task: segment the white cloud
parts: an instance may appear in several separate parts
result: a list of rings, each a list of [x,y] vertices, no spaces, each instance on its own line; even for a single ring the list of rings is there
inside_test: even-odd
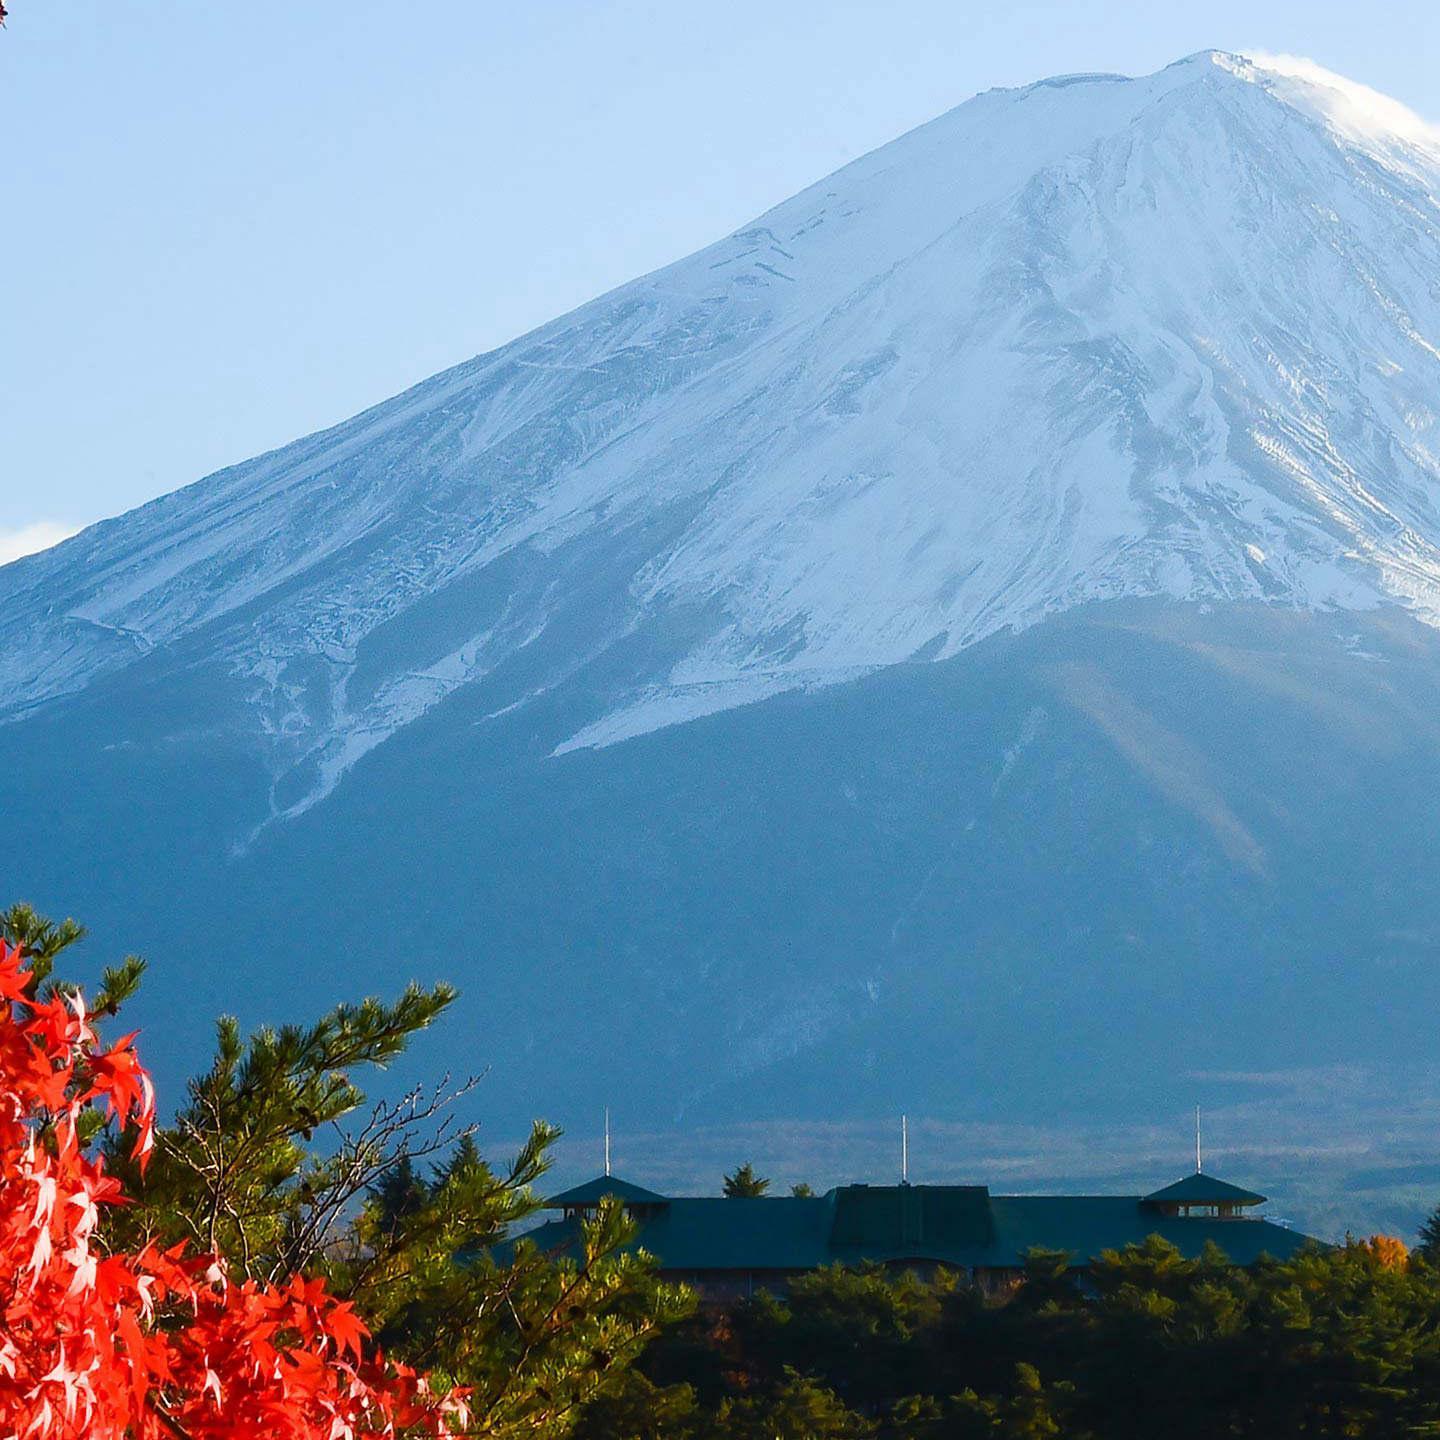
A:
[[[1260,70],[1303,84],[1310,105],[1344,134],[1360,139],[1389,136],[1429,148],[1440,146],[1440,130],[1396,99],[1340,75],[1305,57],[1252,51],[1246,55]]]
[[[46,549],[76,533],[77,528],[47,521],[41,521],[13,528],[0,528],[0,565],[6,564],[25,555]]]

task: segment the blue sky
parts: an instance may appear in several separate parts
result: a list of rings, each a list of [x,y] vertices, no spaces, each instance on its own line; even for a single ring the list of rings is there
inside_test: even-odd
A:
[[[614,285],[699,247],[848,160],[984,89],[1082,69],[1144,73],[1205,47],[1304,54],[1440,119],[1440,6],[1429,0],[1361,5],[1325,0],[1217,0],[1193,6],[1094,0],[995,3],[629,0],[411,0],[405,4],[331,0],[264,6],[173,0],[9,0],[13,16],[0,38],[5,283],[0,295],[0,559],[346,416],[448,365],[495,346]]]

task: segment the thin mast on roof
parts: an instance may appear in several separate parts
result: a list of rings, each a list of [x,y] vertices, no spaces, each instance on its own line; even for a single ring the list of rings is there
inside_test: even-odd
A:
[[[1197,1174],[1202,1173],[1201,1119],[1201,1107],[1197,1104],[1195,1108],[1195,1168]]]
[[[902,1113],[902,1168],[901,1181],[902,1185],[908,1185],[908,1117]]]
[[[604,1109],[604,1173],[607,1178],[611,1176],[611,1147],[610,1112],[608,1106]]]

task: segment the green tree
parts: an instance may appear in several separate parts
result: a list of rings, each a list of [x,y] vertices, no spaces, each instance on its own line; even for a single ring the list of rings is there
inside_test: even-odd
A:
[[[633,1250],[634,1228],[618,1205],[609,1204],[578,1228],[564,1254],[545,1253],[513,1233],[538,1213],[532,1186],[546,1171],[558,1130],[538,1120],[518,1154],[498,1172],[487,1165],[468,1131],[456,1133],[449,1117],[470,1086],[414,1092],[398,1101],[366,1102],[361,1072],[390,1062],[453,1001],[453,990],[409,987],[392,1003],[371,999],[337,1006],[311,1025],[261,1029],[246,1037],[228,1017],[218,1024],[216,1056],[170,1124],[158,1130],[151,1164],[142,1177],[115,1136],[105,1138],[108,1167],[121,1174],[137,1202],[114,1212],[114,1240],[127,1248],[185,1240],[224,1257],[234,1279],[323,1276],[332,1292],[350,1301],[391,1354],[471,1391],[469,1435],[557,1440],[569,1433],[582,1407],[622,1382],[632,1360],[662,1328],[690,1313],[689,1292],[657,1282],[651,1260]],[[35,946],[47,984],[68,988],[51,976],[55,957],[84,934],[72,923],[57,927],[21,906],[0,914],[6,933]],[[139,983],[140,963],[129,959],[101,984],[102,1013],[111,1014]],[[428,1182],[417,1162],[439,1159]]]
[[[0,911],[0,934],[9,944],[21,946],[28,959],[32,982],[38,988],[56,988],[73,993],[78,987],[72,983],[54,980],[53,975],[56,958],[65,950],[85,938],[85,928],[72,919],[54,923],[23,902]],[[144,961],[130,954],[118,966],[104,969],[98,989],[89,999],[87,1009],[92,1020],[101,1021],[113,1017],[138,988],[145,968]]]
[[[472,1129],[466,1129],[461,1135],[449,1157],[434,1168],[433,1181],[434,1185],[442,1185],[458,1174],[468,1173],[477,1169],[484,1164]]]
[[[1429,1214],[1418,1233],[1418,1243],[1414,1252],[1432,1264],[1440,1265],[1440,1206],[1436,1206]]]
[[[125,1216],[133,1243],[189,1241],[200,1249],[224,1254],[237,1274],[268,1281],[294,1273],[321,1272],[356,1203],[406,1156],[415,1159],[445,1144],[447,1111],[466,1087],[456,1092],[412,1093],[399,1101],[374,1103],[358,1124],[345,1124],[366,1102],[355,1071],[390,1064],[455,998],[448,985],[426,991],[412,984],[391,1004],[374,998],[338,1006],[309,1026],[262,1027],[246,1039],[231,1016],[217,1022],[217,1053],[208,1071],[188,1084],[188,1098],[171,1125],[158,1131],[152,1163],[142,1177],[123,1153],[111,1153],[110,1166],[123,1172],[139,1202]],[[511,1176],[511,1189],[518,1193],[539,1171]],[[537,1156],[551,1131],[539,1125]]]
[[[955,1425],[950,1434],[985,1436],[1002,1440],[1057,1440],[1061,1437],[1080,1440],[1080,1433],[1067,1423],[1067,1414],[1073,1402],[1074,1388],[1063,1382],[1053,1387],[1045,1386],[1036,1367],[1023,1361],[1016,1364],[1012,1389],[1007,1395],[982,1397],[969,1390],[957,1399]]]
[[[862,1440],[876,1433],[873,1422],[847,1408],[835,1393],[809,1377],[790,1371],[771,1393],[725,1401],[716,1416],[718,1435],[737,1440]]]
[[[1031,1309],[1053,1307],[1074,1308],[1082,1298],[1071,1268],[1075,1257],[1071,1252],[1032,1246],[1024,1255],[1023,1283],[1016,1298],[1018,1304]]]
[[[924,1388],[929,1355],[918,1337],[937,1321],[944,1298],[957,1281],[949,1274],[928,1282],[909,1272],[893,1277],[878,1265],[845,1266],[833,1265],[793,1278],[783,1300],[763,1292],[735,1310],[731,1324],[754,1373],[763,1381],[779,1384],[788,1370],[812,1376],[858,1410],[871,1411]]]
[[[684,1440],[704,1433],[709,1427],[709,1419],[699,1403],[694,1388],[684,1383],[667,1386],[659,1386],[638,1370],[631,1370],[620,1383],[588,1405],[582,1414],[573,1433],[574,1440]]]
[[[371,1210],[356,1228],[354,1251],[358,1302],[391,1354],[464,1385],[469,1390],[473,1433],[498,1436],[564,1436],[585,1408],[620,1386],[630,1365],[661,1330],[688,1315],[694,1302],[688,1291],[656,1281],[650,1259],[630,1249],[636,1230],[617,1201],[609,1200],[579,1225],[567,1254],[547,1254],[526,1238],[485,1248],[464,1248],[503,1182],[483,1168],[450,1177],[422,1210],[404,1220],[398,1236],[382,1233]],[[377,1269],[372,1257],[384,1253],[386,1262]]]
[[[1063,1419],[1073,1395],[1073,1387],[1064,1383],[1049,1389],[1044,1385],[1037,1369],[1031,1364],[1020,1362],[1016,1367],[1014,1391],[999,1407],[997,1432],[1011,1440],[1050,1440],[1065,1433]]]
[[[764,1195],[770,1184],[770,1179],[756,1176],[752,1164],[747,1162],[723,1177],[723,1193],[726,1198],[758,1198]]]
[[[424,1209],[430,1196],[430,1188],[417,1172],[411,1156],[402,1152],[391,1167],[384,1171],[378,1179],[366,1188],[367,1197],[375,1206],[380,1227],[388,1233],[400,1226],[404,1220]]]

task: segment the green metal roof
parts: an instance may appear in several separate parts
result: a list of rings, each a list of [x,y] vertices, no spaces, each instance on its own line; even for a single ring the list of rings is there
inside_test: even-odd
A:
[[[1148,1208],[1139,1197],[1085,1196],[1003,1196],[991,1198],[997,1235],[994,1260],[978,1262],[1005,1267],[1022,1264],[1025,1252],[1033,1247],[1070,1251],[1079,1265],[1087,1264],[1105,1250],[1117,1250],[1155,1234],[1175,1245],[1186,1258],[1197,1258],[1208,1242],[1212,1242],[1236,1264],[1251,1265],[1264,1253],[1283,1261],[1313,1241],[1308,1236],[1262,1219],[1228,1219],[1163,1216]]]
[[[615,1176],[600,1176],[544,1201],[545,1208],[583,1208],[595,1206],[605,1197],[613,1196],[630,1205],[659,1205],[667,1203],[667,1197]]]
[[[832,1192],[835,1213],[828,1239],[833,1250],[896,1254],[913,1251],[918,1255],[939,1252],[949,1253],[988,1245],[994,1237],[987,1189],[979,1186],[880,1186],[851,1185]]]
[[[684,1274],[720,1271],[803,1271],[834,1263],[940,1263],[968,1269],[1018,1268],[1031,1247],[1069,1251],[1080,1266],[1089,1263],[1104,1250],[1119,1249],[1157,1233],[1192,1259],[1211,1241],[1237,1263],[1251,1264],[1263,1254],[1286,1259],[1310,1241],[1305,1235],[1260,1219],[1191,1218],[1158,1214],[1142,1196],[994,1196],[979,1186],[845,1186],[814,1198],[781,1197],[750,1199],[672,1197],[663,1206],[641,1216],[635,1246],[654,1255],[663,1271]],[[568,1251],[578,1236],[577,1221],[568,1219],[541,1226],[527,1237],[546,1250]]]
[[[655,1256],[663,1270],[803,1270],[834,1262],[827,1243],[833,1208],[830,1197],[808,1198],[782,1197],[769,1198],[673,1197],[667,1206],[639,1219],[639,1234],[630,1249],[642,1249]],[[520,1237],[548,1252],[571,1254],[580,1234],[578,1218],[571,1217],[546,1223]],[[497,1254],[504,1256],[511,1246],[497,1247]]]
[[[834,1206],[828,1197],[687,1198],[673,1201],[641,1227],[637,1245],[656,1256],[663,1268],[693,1270],[812,1269],[831,1260],[827,1245]]]
[[[1210,1176],[1198,1172],[1144,1197],[1148,1204],[1227,1204],[1241,1206],[1252,1206],[1264,1203],[1266,1197]]]

